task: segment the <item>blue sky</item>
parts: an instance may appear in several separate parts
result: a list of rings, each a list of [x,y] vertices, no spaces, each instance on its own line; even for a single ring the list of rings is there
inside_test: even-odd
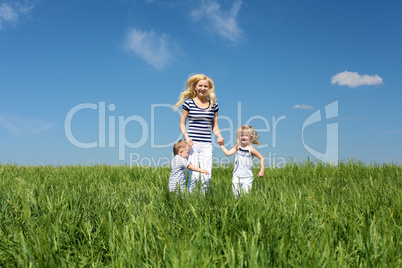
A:
[[[228,147],[233,146],[233,132],[239,125],[249,123],[259,130],[262,145],[257,148],[272,166],[277,166],[293,160],[317,159],[324,156],[344,160],[355,158],[365,162],[394,162],[400,164],[402,160],[402,36],[401,1],[335,1],[311,0],[223,1],[201,0],[196,1],[118,0],[69,0],[0,0],[0,163],[14,163],[22,165],[113,164],[168,164],[171,157],[171,144],[181,137],[178,126],[180,114],[169,107],[176,102],[188,76],[193,73],[205,73],[214,80],[219,104],[219,124]],[[226,161],[219,147],[215,151],[216,162]]]

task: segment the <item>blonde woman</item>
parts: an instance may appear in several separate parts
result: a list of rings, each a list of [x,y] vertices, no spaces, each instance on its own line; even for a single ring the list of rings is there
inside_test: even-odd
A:
[[[181,132],[184,138],[192,147],[189,157],[189,162],[195,166],[208,171],[209,174],[201,174],[197,172],[189,170],[188,190],[191,192],[197,187],[197,184],[201,184],[201,189],[203,193],[209,189],[212,170],[212,158],[213,152],[212,143],[211,130],[217,138],[219,145],[224,143],[218,124],[218,112],[219,108],[216,99],[213,80],[209,77],[203,74],[197,74],[190,76],[187,80],[185,90],[180,94],[178,102],[175,105],[175,110],[182,106],[182,111],[179,126]],[[186,130],[186,122],[188,118],[188,130]]]
[[[230,150],[226,149],[222,143],[221,148],[227,157],[236,153],[235,162],[232,181],[232,189],[235,196],[237,196],[241,193],[248,193],[252,186],[253,181],[252,164],[252,160],[253,156],[257,157],[260,161],[260,170],[257,176],[262,178],[264,175],[265,162],[262,156],[251,144],[260,145],[259,136],[255,129],[251,126],[242,125],[237,131],[236,134],[236,145]]]

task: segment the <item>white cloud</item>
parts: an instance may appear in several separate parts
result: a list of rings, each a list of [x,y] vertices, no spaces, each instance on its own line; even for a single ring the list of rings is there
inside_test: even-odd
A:
[[[337,74],[332,77],[331,82],[333,84],[338,84],[342,86],[348,86],[353,88],[356,87],[364,85],[379,85],[383,84],[383,79],[379,76],[377,74],[373,76],[367,75],[368,74],[361,75],[356,72],[351,72],[345,71]]]
[[[292,107],[296,109],[308,110],[312,110],[313,108],[313,106],[307,105],[303,105],[297,104]]]
[[[206,0],[201,2],[201,6],[197,6],[195,10],[191,14],[192,18],[196,21],[203,23],[203,27],[207,30],[214,34],[216,34],[232,42],[236,42],[240,40],[242,31],[238,26],[237,19],[240,8],[243,1],[237,0],[235,1],[232,8],[229,10],[222,10],[221,7],[217,1],[210,0]]]
[[[0,6],[0,30],[3,29],[4,26],[3,25],[7,23],[15,23],[18,19],[18,15],[10,5],[3,3]]]
[[[159,69],[163,68],[168,64],[172,57],[167,40],[167,35],[163,34],[158,36],[152,31],[148,32],[132,28],[127,34],[126,37],[125,47],[131,52],[132,52],[153,66]]]
[[[17,24],[30,13],[34,6],[33,4],[30,4],[30,1],[26,1],[22,3],[18,1],[16,2],[11,2],[10,4],[4,3],[3,2],[0,6],[0,30],[4,29],[6,25],[8,25],[12,26]]]
[[[27,119],[21,118],[17,116],[12,116],[0,115],[0,125],[8,129],[15,134],[36,134],[54,127],[55,125],[52,123],[46,122],[43,120],[39,118]]]

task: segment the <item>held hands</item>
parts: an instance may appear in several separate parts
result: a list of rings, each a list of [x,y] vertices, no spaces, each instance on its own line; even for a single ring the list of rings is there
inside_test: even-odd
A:
[[[218,144],[221,146],[225,145],[224,144],[224,138],[221,137],[217,139]]]

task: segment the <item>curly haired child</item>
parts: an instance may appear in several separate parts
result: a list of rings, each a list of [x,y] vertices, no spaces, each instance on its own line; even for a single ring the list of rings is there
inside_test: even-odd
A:
[[[236,145],[228,151],[222,143],[221,148],[227,157],[236,153],[235,162],[232,181],[232,188],[233,192],[236,197],[241,193],[248,193],[252,186],[253,181],[252,164],[252,160],[255,155],[260,161],[260,170],[257,176],[262,177],[264,176],[264,172],[265,162],[263,157],[251,144],[260,145],[259,136],[255,129],[251,126],[242,125],[236,132]]]

